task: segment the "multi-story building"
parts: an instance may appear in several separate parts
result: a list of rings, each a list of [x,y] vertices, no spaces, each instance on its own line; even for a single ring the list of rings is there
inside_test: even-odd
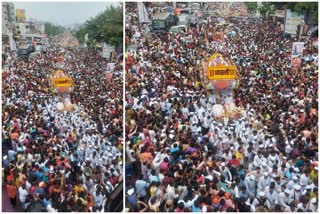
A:
[[[8,32],[15,32],[16,26],[16,14],[15,7],[14,3],[8,2],[3,2],[2,5],[2,35],[8,35]]]

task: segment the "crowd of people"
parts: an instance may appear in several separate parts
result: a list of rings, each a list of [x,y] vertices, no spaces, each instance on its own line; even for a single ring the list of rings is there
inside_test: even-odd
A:
[[[45,52],[25,59],[19,58],[17,51],[11,51],[8,44],[3,43],[2,56],[2,118],[2,181],[12,205],[16,210],[25,211],[94,212],[106,210],[110,203],[110,196],[117,185],[122,185],[123,171],[122,155],[123,147],[123,115],[122,102],[123,70],[122,61],[114,60],[114,69],[110,78],[106,78],[107,74],[106,70],[108,61],[102,58],[100,52],[94,49],[77,47],[66,49],[57,47],[52,42]],[[54,93],[50,83],[50,75],[60,68],[73,79],[74,87],[72,92],[64,94]],[[58,101],[63,103],[66,99],[76,106],[72,111],[59,111],[57,107]]]
[[[153,34],[150,40],[146,34],[147,25],[139,22],[136,5],[132,3],[126,6],[126,46],[134,44],[138,47],[136,51],[129,50],[126,57],[125,132],[125,141],[126,210],[134,212],[154,211],[167,212],[224,212],[280,211],[293,212],[318,212],[318,65],[318,50],[306,37],[299,40],[305,43],[300,65],[293,67],[291,63],[291,55],[292,45],[297,39],[284,34],[277,23],[271,19],[250,17],[239,17],[225,18],[225,24],[218,25],[220,17],[201,17],[197,25],[183,32]],[[224,120],[215,118],[212,111],[212,106],[231,98],[218,96],[217,90],[207,90],[202,69],[202,60],[207,60],[213,53],[220,53],[236,62],[239,81],[238,87],[233,90],[234,103],[245,110],[241,117]]]

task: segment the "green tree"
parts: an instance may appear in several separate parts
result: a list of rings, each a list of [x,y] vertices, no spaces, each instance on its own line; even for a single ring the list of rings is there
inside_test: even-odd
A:
[[[257,2],[245,2],[246,5],[248,10],[251,11],[255,11],[257,8]]]
[[[66,31],[66,30],[67,29],[62,26],[53,24],[49,22],[47,22],[43,25],[45,25],[45,31],[48,37],[49,36],[54,36],[58,34],[62,33]]]
[[[85,36],[88,32],[88,36],[91,41],[95,40],[98,42],[105,42],[113,45],[117,44],[122,44],[123,32],[123,13],[122,6],[115,7],[113,6],[108,6],[105,11],[101,13],[87,21],[81,26],[79,30],[75,32],[75,35],[82,44],[85,40]]]
[[[258,8],[259,11],[262,16],[267,16],[273,14],[274,14],[275,10],[274,3],[263,2],[261,7]]]

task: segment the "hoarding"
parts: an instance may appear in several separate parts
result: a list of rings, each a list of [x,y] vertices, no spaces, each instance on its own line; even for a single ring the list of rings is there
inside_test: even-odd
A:
[[[209,66],[208,71],[208,79],[211,80],[232,80],[236,78],[236,70],[235,66]]]
[[[296,58],[300,56],[301,57],[303,53],[304,46],[304,42],[293,42],[292,49],[292,58]]]
[[[25,22],[26,20],[26,18],[25,9],[16,9],[16,21],[19,22]]]
[[[102,57],[108,59],[109,59],[112,53],[115,49],[114,46],[109,45],[105,43],[103,44]]]
[[[290,11],[292,10],[287,9],[286,14],[285,29],[285,33],[296,35],[297,33],[297,26],[300,24],[304,24],[304,15],[298,15],[297,13],[293,12]]]

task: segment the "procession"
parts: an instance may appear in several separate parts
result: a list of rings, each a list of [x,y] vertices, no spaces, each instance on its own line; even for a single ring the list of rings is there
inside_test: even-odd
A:
[[[51,36],[37,41],[29,38],[21,38],[16,40],[16,51],[12,46],[12,40],[2,44],[2,168],[3,198],[7,195],[8,201],[3,203],[4,211],[27,212],[100,212],[109,211],[116,207],[110,207],[115,189],[122,188],[123,171],[122,148],[123,141],[122,132],[122,99],[123,71],[122,60],[115,57],[103,58],[99,50],[92,47],[83,47],[71,33],[64,33],[57,36]],[[20,50],[27,44],[34,44],[38,46],[41,41],[42,50],[28,55],[22,55]],[[106,72],[107,68],[111,62],[112,68]]]
[[[313,45],[317,37],[290,36],[284,33],[283,25],[272,17],[255,16],[247,10],[244,3],[192,3],[145,2],[141,3],[126,3],[126,59],[125,70],[126,74],[125,109],[125,171],[126,211],[131,212],[318,212],[318,46]]]
[[[192,1],[148,2],[136,1],[100,2],[2,2],[2,55],[1,60],[2,96],[2,157],[2,212],[172,212],[319,212],[318,172],[319,168],[318,127],[318,79],[319,61],[318,38],[318,2],[232,2]]]

